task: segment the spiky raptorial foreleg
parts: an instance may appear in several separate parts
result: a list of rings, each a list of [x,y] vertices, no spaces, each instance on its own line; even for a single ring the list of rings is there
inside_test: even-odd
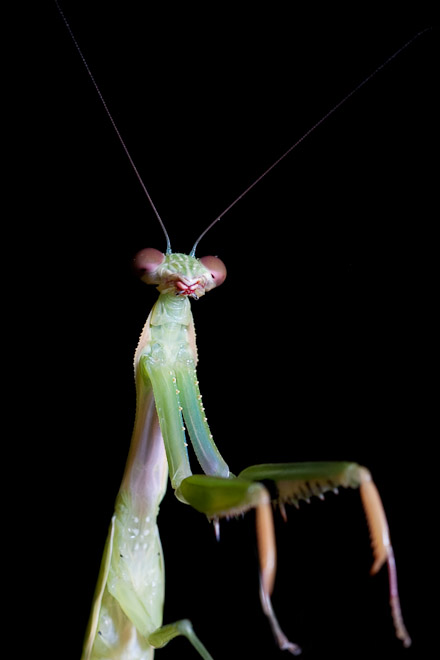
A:
[[[233,478],[227,479],[202,475],[194,475],[183,480],[180,487],[176,493],[180,499],[186,502],[215,522],[222,518],[241,514],[252,508],[256,509],[256,517],[258,548],[260,568],[260,594],[263,610],[269,620],[274,635],[280,649],[289,651],[295,655],[300,654],[300,648],[295,644],[290,642],[282,630],[276,618],[270,598],[272,593],[276,570],[276,548],[272,509],[269,493],[262,484],[239,478]]]
[[[271,600],[276,574],[276,553],[275,534],[272,507],[268,501],[256,508],[256,528],[258,545],[260,568],[260,599],[263,610],[268,619],[275,639],[278,645],[281,650],[287,650],[294,655],[298,655],[302,652],[299,646],[289,641],[279,624],[274,611]]]
[[[368,469],[357,464],[345,462],[308,462],[304,463],[278,464],[267,464],[252,466],[242,471],[238,477],[258,481],[272,481],[278,489],[278,501],[282,507],[286,503],[298,504],[299,500],[307,500],[313,495],[321,497],[327,491],[343,487],[360,488],[360,493],[370,532],[374,557],[371,573],[376,574],[384,563],[387,563],[389,579],[391,611],[396,634],[406,647],[410,646],[411,640],[403,621],[397,585],[397,576],[393,550],[390,540],[389,530],[385,513],[379,494]],[[263,594],[262,600],[264,608],[265,603]]]
[[[402,615],[398,590],[397,575],[393,549],[391,543],[387,520],[380,496],[368,470],[363,467],[359,468],[360,476],[360,492],[369,527],[375,561],[371,569],[371,574],[377,573],[385,562],[387,562],[389,581],[389,592],[390,604],[396,635],[403,643],[405,647],[411,646],[411,639],[406,629]]]

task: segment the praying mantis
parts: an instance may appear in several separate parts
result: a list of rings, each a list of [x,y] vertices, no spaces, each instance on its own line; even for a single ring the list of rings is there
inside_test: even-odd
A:
[[[217,433],[216,436],[217,438]],[[202,636],[202,635],[201,634],[201,636]],[[215,654],[214,653],[214,655],[215,655]]]

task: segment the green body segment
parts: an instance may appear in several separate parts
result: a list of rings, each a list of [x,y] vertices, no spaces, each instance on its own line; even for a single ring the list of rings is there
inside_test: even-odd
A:
[[[149,640],[151,644],[154,648],[161,648],[167,644],[173,639],[178,636],[185,636],[194,648],[204,660],[213,660],[213,658],[195,634],[191,623],[187,618],[173,623],[165,625],[157,631],[150,635]]]
[[[213,519],[238,515],[268,500],[266,488],[260,484],[245,479],[233,478],[227,479],[202,475],[194,475],[182,481],[178,494],[196,510],[205,514],[208,518]]]
[[[275,499],[282,503],[286,502],[296,504],[300,500],[306,500],[312,495],[321,496],[328,491],[332,491],[340,487],[359,488],[361,481],[361,468],[357,463],[327,461],[329,462],[306,462],[279,464],[264,464],[248,467],[236,477],[226,479],[201,475],[194,475],[185,479],[178,490],[178,494],[194,508],[212,519],[236,515],[263,504],[267,498],[267,491],[263,484],[270,482],[269,489],[276,490],[277,495]]]
[[[150,634],[161,627],[164,597],[164,565],[157,521],[159,506],[165,492],[168,472],[165,453],[155,410],[152,388],[137,375],[137,407],[135,423],[129,455],[120,490],[115,503],[115,511],[110,528],[92,608],[92,612],[83,650],[82,660],[119,660],[126,657],[132,660],[153,660],[154,650],[148,639]]]
[[[306,462],[279,464],[262,464],[249,467],[242,471],[238,476],[227,479],[202,475],[194,475],[183,480],[177,494],[194,508],[211,519],[234,516],[265,503],[268,497],[268,492],[263,484],[268,484],[269,489],[276,492],[275,500],[284,503],[296,504],[301,500],[308,500],[311,495],[322,497],[325,492],[334,491],[339,487],[359,488],[362,478],[362,468],[355,462]]]
[[[149,355],[142,355],[140,362],[143,378],[151,380],[155,394],[156,406],[162,433],[164,440],[171,481],[173,488],[191,474],[182,415],[179,403],[177,381],[174,370],[171,364],[161,363],[161,358],[157,355],[158,351],[154,345]],[[154,364],[155,360],[159,360],[159,364]]]
[[[240,478],[249,479],[255,481],[261,481],[269,479],[275,482],[290,480],[293,482],[309,482],[318,480],[323,483],[326,481],[335,485],[350,485],[352,481],[359,485],[356,475],[358,466],[356,463],[337,461],[317,461],[315,462],[275,463],[262,464],[248,467],[239,474]]]
[[[162,551],[155,516],[135,515],[139,511],[134,511],[127,495],[120,492],[118,498],[107,545],[110,562],[103,561],[103,568],[93,608],[99,609],[99,613],[86,641],[83,654],[83,660],[118,660],[125,657],[135,660],[153,660],[154,650],[148,639],[150,634],[161,627],[164,597],[164,571]]]
[[[162,624],[162,616],[164,597],[164,571],[162,551],[156,517],[151,511],[134,509],[129,494],[120,493],[116,503],[115,524],[112,558],[107,579],[107,588],[109,593],[120,605],[128,619],[133,623],[141,638],[145,638]]]
[[[356,463],[337,461],[325,461],[321,462],[305,462],[278,464],[264,464],[248,467],[239,474],[240,478],[259,482],[270,481],[275,485],[280,503],[288,503],[297,505],[300,500],[308,500],[310,496],[322,497],[324,493],[335,490],[340,487],[353,488],[359,488],[361,480],[360,466]]]
[[[144,378],[151,381],[167,456],[172,486],[175,490],[184,479],[192,474],[189,463],[184,423],[187,427],[194,451],[204,473],[228,478],[229,468],[221,456],[213,440],[203,407],[196,372],[196,357],[192,317],[188,298],[170,293],[160,294],[149,318],[148,340],[139,352],[139,360]]]

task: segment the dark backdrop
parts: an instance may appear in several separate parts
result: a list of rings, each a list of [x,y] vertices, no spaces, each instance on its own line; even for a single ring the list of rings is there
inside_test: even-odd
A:
[[[280,566],[273,600],[286,633],[304,648],[304,658],[417,658],[432,633],[424,590],[432,579],[430,528],[435,521],[427,497],[433,484],[434,436],[427,421],[433,406],[433,311],[437,302],[433,281],[438,210],[433,181],[437,158],[433,63],[438,35],[434,30],[420,38],[327,121],[226,216],[201,242],[198,254],[218,254],[229,268],[226,284],[193,305],[199,347],[201,387],[214,437],[234,473],[257,462],[326,459],[352,459],[370,467],[385,502],[394,543],[404,614],[415,645],[405,652],[393,635],[385,573],[370,579],[369,537],[357,493],[347,492],[289,510],[287,525],[276,515]],[[32,394],[38,400],[36,422],[45,438],[36,469],[61,508],[54,524],[55,595],[63,620],[55,627],[65,642],[63,657],[78,658],[106,533],[129,444],[134,412],[132,357],[140,330],[157,294],[132,276],[131,258],[146,245],[163,249],[165,241],[56,10],[49,8],[41,42],[43,62],[34,103],[42,115],[35,167],[42,207],[24,236],[26,272],[32,274],[32,286],[23,288],[39,337],[36,369],[48,380]],[[175,251],[188,251],[203,228],[288,147],[376,67],[433,19],[421,11],[387,17],[365,3],[353,11],[333,9],[305,16],[289,3],[237,9],[220,3],[153,7],[151,3],[66,2],[61,3],[132,155],[165,222]],[[215,658],[280,658],[260,609],[252,516],[221,525],[221,544],[204,518],[179,504],[169,492],[161,508],[160,525],[167,570],[166,621],[188,616]],[[157,657],[197,657],[185,641],[175,641]],[[54,510],[53,498],[39,514]]]

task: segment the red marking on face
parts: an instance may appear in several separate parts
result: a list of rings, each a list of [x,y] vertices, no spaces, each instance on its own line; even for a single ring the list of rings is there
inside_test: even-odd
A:
[[[184,282],[181,280],[177,280],[175,284],[176,284],[176,288],[180,291],[181,295],[194,295],[200,283],[200,279],[199,279],[194,282],[195,283],[188,284]]]

